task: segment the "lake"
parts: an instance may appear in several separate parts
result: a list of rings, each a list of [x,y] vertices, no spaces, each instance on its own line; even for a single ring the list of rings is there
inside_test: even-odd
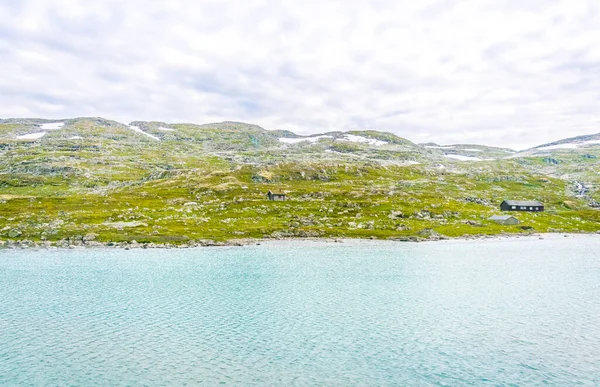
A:
[[[326,242],[271,242],[256,246],[159,250],[0,250],[0,385],[79,385],[83,386],[160,385],[280,385],[541,386],[600,386],[600,236],[555,237],[413,243],[365,241]]]

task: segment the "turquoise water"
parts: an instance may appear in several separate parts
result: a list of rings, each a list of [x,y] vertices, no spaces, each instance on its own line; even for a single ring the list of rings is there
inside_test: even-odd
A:
[[[343,243],[283,242],[244,247],[167,250],[0,250],[0,385],[78,385],[82,386],[159,385],[279,385],[540,386],[600,386],[600,237],[525,239],[495,241],[422,243],[355,242]]]

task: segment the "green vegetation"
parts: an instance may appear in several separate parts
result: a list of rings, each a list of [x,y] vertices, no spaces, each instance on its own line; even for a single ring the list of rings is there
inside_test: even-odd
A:
[[[50,131],[39,141],[21,141],[15,136],[38,131],[41,120],[10,121],[0,124],[0,239],[60,242],[75,241],[162,243],[178,244],[201,240],[225,241],[234,239],[285,237],[378,238],[383,239],[430,238],[539,232],[595,232],[600,230],[600,212],[594,208],[598,195],[593,188],[597,179],[598,151],[586,148],[587,157],[571,151],[552,156],[558,163],[548,163],[543,155],[469,163],[446,159],[437,149],[427,149],[390,134],[370,131],[353,134],[389,142],[382,147],[325,138],[315,143],[283,144],[277,139],[285,132],[269,132],[255,126],[237,123],[198,125],[138,122],[134,124],[161,141],[136,132],[121,124],[101,119],[68,119],[63,129]],[[545,213],[518,213],[519,226],[501,226],[486,219],[498,212],[499,203],[506,198],[536,200],[546,203]],[[268,202],[265,195],[268,190],[288,192],[288,201]],[[585,195],[576,196],[573,180],[583,181],[590,188]]]

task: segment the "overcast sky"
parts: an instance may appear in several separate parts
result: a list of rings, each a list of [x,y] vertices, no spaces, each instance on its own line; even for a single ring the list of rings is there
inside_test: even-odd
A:
[[[390,0],[300,1],[228,0],[166,1],[136,0],[100,1],[52,0],[0,0],[0,117],[65,118],[79,116],[100,116],[127,123],[135,119],[201,123],[230,120],[254,123],[269,129],[286,129],[306,134],[333,130],[372,129],[390,131],[416,142],[477,143],[523,148],[574,135],[600,133],[600,1],[596,0]]]

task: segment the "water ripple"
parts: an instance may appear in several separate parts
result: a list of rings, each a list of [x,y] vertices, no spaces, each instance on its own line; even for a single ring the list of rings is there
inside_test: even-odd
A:
[[[596,238],[577,242],[566,240],[408,244],[361,242],[338,244],[276,243],[242,248],[139,251],[88,250],[82,251],[0,251],[0,378],[0,385],[212,385],[221,383],[237,385],[338,385],[485,386],[600,385],[600,255]]]

